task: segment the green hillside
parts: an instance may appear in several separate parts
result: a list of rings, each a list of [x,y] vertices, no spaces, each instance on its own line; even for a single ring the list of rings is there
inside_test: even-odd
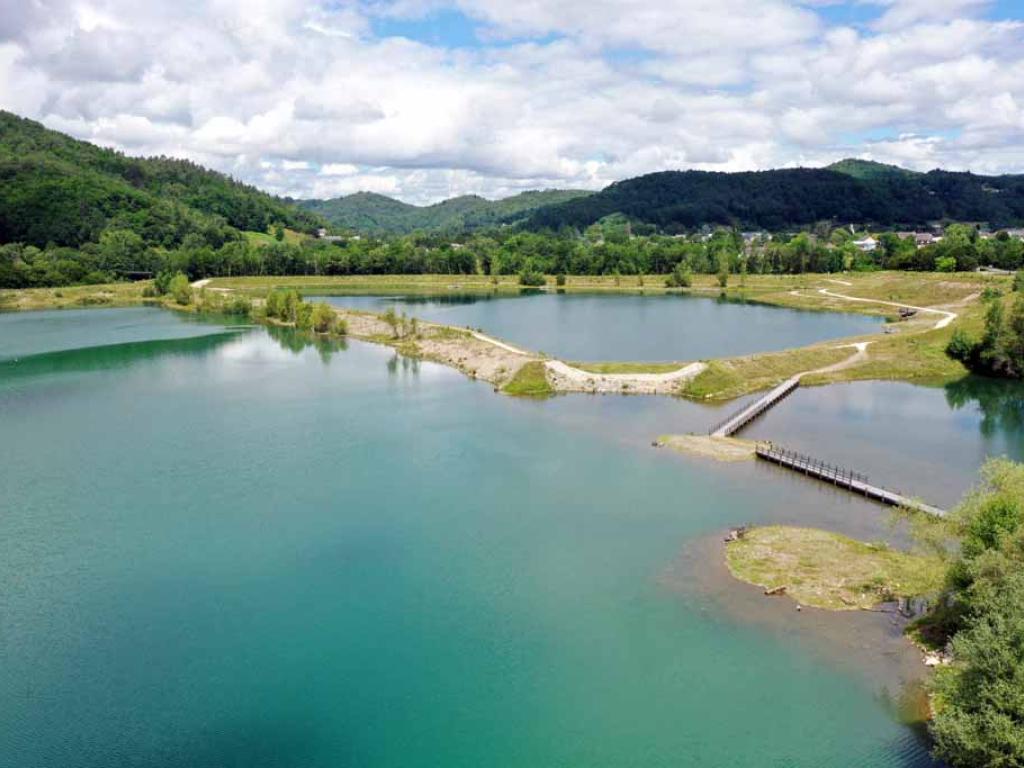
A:
[[[190,162],[168,158],[134,158],[75,139],[8,112],[0,111],[0,242],[21,242],[42,247],[48,244],[76,247],[98,240],[105,228],[133,230],[152,246],[174,247],[192,233],[214,246],[238,236],[236,230],[264,231],[276,222],[296,230],[313,231],[320,219],[279,199]]]
[[[826,166],[826,170],[829,170],[863,180],[870,180],[889,177],[900,177],[907,178],[919,175],[918,173],[897,166],[866,160],[847,158]]]
[[[302,208],[320,215],[336,227],[374,234],[405,234],[415,231],[458,232],[496,225],[513,223],[539,208],[588,196],[589,192],[574,190],[545,190],[524,192],[508,198],[492,201],[476,195],[461,196],[428,206],[414,206],[379,194],[363,192],[328,200],[305,200],[298,203]]]
[[[531,214],[525,226],[534,229],[584,228],[614,213],[670,232],[686,230],[709,224],[774,230],[795,229],[823,221],[864,224],[885,228],[923,225],[937,221],[986,222],[996,228],[1024,224],[1024,175],[988,176],[937,170],[922,174],[864,161],[844,161],[836,167],[821,169],[784,169],[755,172],[723,173],[696,171],[672,171],[655,173],[615,183],[591,196],[545,207]]]

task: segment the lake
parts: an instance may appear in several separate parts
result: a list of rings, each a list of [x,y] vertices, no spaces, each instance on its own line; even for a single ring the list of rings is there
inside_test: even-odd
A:
[[[482,766],[932,766],[919,734],[894,720],[889,701],[921,664],[881,614],[834,615],[793,609],[721,574],[720,533],[732,524],[770,522],[819,525],[871,540],[891,536],[884,508],[756,463],[722,465],[649,448],[650,437],[713,422],[716,410],[668,398],[569,396],[541,402],[505,398],[445,367],[396,357],[390,349],[355,342],[311,344],[282,329],[231,329],[153,310],[122,316],[143,327],[125,338],[118,309],[81,314],[64,338],[48,325],[63,313],[0,315],[0,339],[9,345],[15,327],[20,359],[0,363],[2,503],[0,542],[0,764],[26,768],[187,765],[193,767]],[[969,456],[987,440],[980,427],[958,434]],[[1008,421],[996,444],[1020,438]]]
[[[520,295],[423,297],[419,296],[338,296],[316,297],[338,306],[383,313],[389,307],[424,320],[479,329],[529,349],[576,361],[682,361],[739,355],[803,346],[824,340],[877,332],[883,318],[841,313],[797,310],[750,303],[680,295],[606,295],[525,293]]]

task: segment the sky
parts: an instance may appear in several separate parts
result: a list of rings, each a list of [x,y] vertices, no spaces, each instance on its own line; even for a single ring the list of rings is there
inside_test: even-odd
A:
[[[1024,173],[1024,0],[173,0],[0,0],[0,106],[70,135],[132,154],[185,157],[279,195],[328,198],[368,189],[419,205],[470,192],[493,198],[541,188],[599,189],[614,181],[660,170],[695,169],[729,171],[821,165],[846,157],[862,157],[925,171],[937,167],[983,173]]]

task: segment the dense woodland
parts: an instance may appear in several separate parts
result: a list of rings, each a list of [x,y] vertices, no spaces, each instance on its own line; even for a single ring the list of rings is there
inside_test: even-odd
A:
[[[740,173],[722,173],[695,171],[655,173],[618,182],[593,195],[542,208],[531,215],[526,224],[531,229],[583,228],[615,212],[668,232],[683,231],[706,224],[774,230],[804,227],[823,221],[863,223],[878,228],[916,227],[943,220],[988,223],[995,228],[1019,225],[1024,221],[1024,176],[989,177],[936,170],[922,174],[866,162],[847,160],[825,169],[790,169]]]

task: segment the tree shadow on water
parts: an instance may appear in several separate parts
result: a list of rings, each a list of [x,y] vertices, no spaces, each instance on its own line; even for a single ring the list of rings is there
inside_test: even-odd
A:
[[[315,348],[323,363],[328,364],[335,353],[344,351],[348,349],[347,341],[342,337],[318,335],[310,331],[301,331],[291,327],[273,326],[267,326],[268,334],[280,347],[297,355],[311,347]]]
[[[952,409],[957,410],[976,402],[982,413],[981,432],[987,437],[1003,433],[1024,438],[1024,382],[1004,379],[997,379],[971,375],[945,385],[945,393],[947,402]]]

